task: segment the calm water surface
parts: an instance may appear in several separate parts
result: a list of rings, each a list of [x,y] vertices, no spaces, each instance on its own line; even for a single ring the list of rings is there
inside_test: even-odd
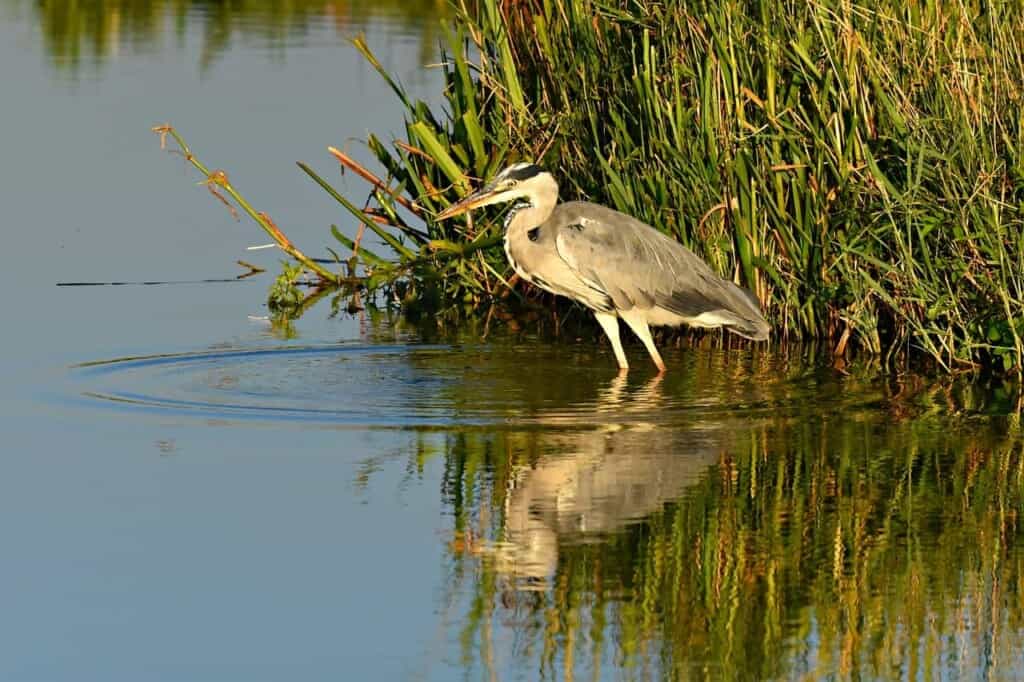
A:
[[[301,158],[331,176],[328,143],[370,160],[353,137],[402,129],[394,99],[345,42],[358,30],[415,95],[436,103],[435,3],[258,2],[40,3],[0,2],[0,73],[3,77],[0,178],[5,240],[0,253],[5,299],[0,377],[1,680],[741,679],[1012,679],[1024,676],[1024,559],[1019,522],[1024,468],[1018,425],[998,391],[885,378],[868,368],[830,369],[799,350],[668,348],[669,376],[656,380],[635,345],[637,370],[619,379],[610,352],[591,338],[544,338],[503,328],[428,333],[385,315],[333,316],[317,307],[289,327],[270,325],[263,303],[271,276],[215,285],[200,280],[234,277],[238,257],[276,269],[277,256],[245,247],[263,242],[254,225],[234,222],[178,160],[160,153],[148,127],[171,120],[210,166],[221,167],[308,251],[326,242],[328,224],[346,219],[291,163]],[[55,287],[56,281],[193,282],[158,286]],[[354,200],[366,196],[357,180],[341,181]]]

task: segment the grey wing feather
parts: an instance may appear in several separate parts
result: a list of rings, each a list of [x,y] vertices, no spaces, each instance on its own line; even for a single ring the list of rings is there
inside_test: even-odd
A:
[[[767,338],[768,327],[753,296],[747,291],[716,275],[707,264],[679,243],[636,219],[608,208],[583,202],[570,202],[559,206],[548,222],[555,228],[557,253],[577,275],[591,286],[606,292],[620,310],[659,307],[689,320],[711,312],[726,321],[725,326],[742,335],[760,339]]]

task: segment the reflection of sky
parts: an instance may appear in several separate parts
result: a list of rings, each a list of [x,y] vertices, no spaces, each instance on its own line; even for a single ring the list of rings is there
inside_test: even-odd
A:
[[[340,179],[326,146],[337,145],[374,168],[372,156],[356,141],[372,130],[386,139],[401,129],[402,119],[393,94],[350,45],[324,44],[289,51],[287,62],[273,61],[260,48],[238,43],[201,79],[195,66],[199,37],[188,31],[181,47],[169,41],[155,54],[109,63],[94,79],[67,82],[49,66],[26,11],[22,21],[0,23],[0,70],[4,75],[4,124],[0,128],[0,192],[3,198],[5,245],[0,251],[1,275],[19,295],[6,297],[19,323],[7,329],[6,349],[30,352],[29,361],[4,353],[0,373],[37,364],[37,358],[51,366],[104,357],[203,347],[253,333],[246,314],[262,314],[268,280],[217,288],[203,287],[167,292],[132,290],[55,291],[55,281],[174,280],[232,276],[238,257],[275,270],[281,257],[273,251],[246,252],[245,248],[268,240],[251,221],[236,222],[197,182],[200,177],[180,159],[160,152],[150,126],[170,120],[184,135],[199,158],[213,168],[224,168],[238,188],[261,210],[267,211],[295,242],[314,254],[329,243],[331,222],[352,233],[354,226],[336,204],[293,164],[304,160],[361,203],[367,188],[359,179]],[[404,69],[419,69],[419,46],[371,25],[367,40],[384,61]],[[438,72],[425,70],[425,81],[410,86],[420,97],[436,98]]]
[[[34,451],[5,447],[4,475],[0,480],[0,530],[5,546],[0,572],[5,616],[0,622],[5,654],[0,659],[0,680],[202,680],[405,679],[431,655],[436,586],[442,582],[441,502],[433,486],[402,487],[402,466],[377,471],[369,488],[357,493],[352,484],[355,459],[365,452],[409,449],[409,435],[395,432],[341,436],[335,432],[261,428],[247,430],[92,416],[90,420],[62,418],[59,435],[41,418],[24,426],[41,431],[32,440]]]
[[[244,193],[311,252],[327,244],[329,223],[351,228],[331,200],[293,165],[299,158],[336,180],[326,145],[348,146],[354,156],[370,164],[369,154],[350,138],[400,130],[401,116],[393,95],[348,45],[316,40],[291,47],[282,61],[257,42],[236,41],[201,78],[198,67],[200,27],[188,26],[181,44],[168,38],[143,55],[112,59],[88,77],[72,79],[51,64],[30,7],[4,10],[0,30],[0,79],[3,83],[0,167],[3,242],[0,265],[5,320],[0,327],[0,535],[4,546],[1,564],[0,679],[90,680],[227,679],[397,679],[407,677],[435,631],[434,590],[441,580],[440,502],[432,485],[401,490],[401,468],[381,472],[361,498],[352,493],[354,462],[368,455],[408,448],[409,436],[268,427],[230,428],[172,417],[69,410],[50,398],[68,390],[68,364],[134,354],[279,344],[251,315],[262,316],[270,275],[243,283],[209,286],[56,288],[55,281],[174,280],[234,276],[238,257],[275,269],[281,256],[269,251],[245,252],[245,246],[267,241],[252,223],[233,221],[181,160],[161,152],[149,126],[171,120],[210,166],[225,168]],[[385,63],[404,73],[419,73],[421,45],[373,21],[366,38]],[[360,335],[352,321],[327,319],[322,311],[296,324],[303,343],[331,342]],[[408,85],[428,99],[437,89],[434,71]],[[337,182],[360,202],[366,189],[357,179]]]

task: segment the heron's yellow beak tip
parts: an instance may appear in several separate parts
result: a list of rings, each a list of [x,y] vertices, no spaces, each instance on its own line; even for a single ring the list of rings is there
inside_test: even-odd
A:
[[[486,199],[493,195],[489,192],[487,193],[475,193],[450,206],[435,216],[434,221],[440,221],[463,214],[485,203]]]

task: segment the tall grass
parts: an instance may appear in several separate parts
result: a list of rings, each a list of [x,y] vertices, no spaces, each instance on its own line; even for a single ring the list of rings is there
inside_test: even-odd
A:
[[[371,182],[372,200],[356,207],[307,164],[301,166],[356,220],[331,232],[363,267],[369,287],[400,279],[410,285],[399,293],[410,306],[440,299],[477,309],[516,289],[529,296],[539,293],[515,281],[501,251],[499,213],[481,212],[464,222],[435,223],[431,217],[509,162],[530,158],[550,168],[562,183],[562,199],[588,198],[641,218],[690,247],[722,274],[755,291],[779,339],[824,338],[838,355],[854,348],[891,358],[927,357],[946,370],[987,368],[1020,376],[1024,365],[1024,3],[820,0],[727,0],[723,2],[636,0],[479,0],[458,9],[446,43],[444,106],[438,110],[410,97],[360,40],[355,44],[392,87],[406,114],[405,139],[386,142],[373,134],[366,141],[383,170],[365,169],[335,149],[337,161]],[[392,254],[373,253],[360,238],[367,229],[375,231]]]
[[[558,175],[564,199],[587,198],[637,216],[690,246],[721,273],[754,290],[781,338],[827,337],[841,354],[851,345],[888,356],[919,350],[949,370],[987,365],[1020,373],[1024,356],[1024,247],[1024,143],[1021,136],[1024,87],[1024,13],[1021,2],[983,3],[746,0],[664,3],[653,0],[482,0],[472,12],[462,7],[447,46],[445,111],[432,111],[394,86],[407,114],[407,139],[395,146],[368,138],[394,188],[423,206],[429,236],[442,249],[498,232],[491,215],[482,225],[431,225],[429,216],[460,196],[472,182],[519,158],[537,159]],[[497,250],[459,261],[447,291],[454,298],[479,301],[495,294],[508,270]]]

